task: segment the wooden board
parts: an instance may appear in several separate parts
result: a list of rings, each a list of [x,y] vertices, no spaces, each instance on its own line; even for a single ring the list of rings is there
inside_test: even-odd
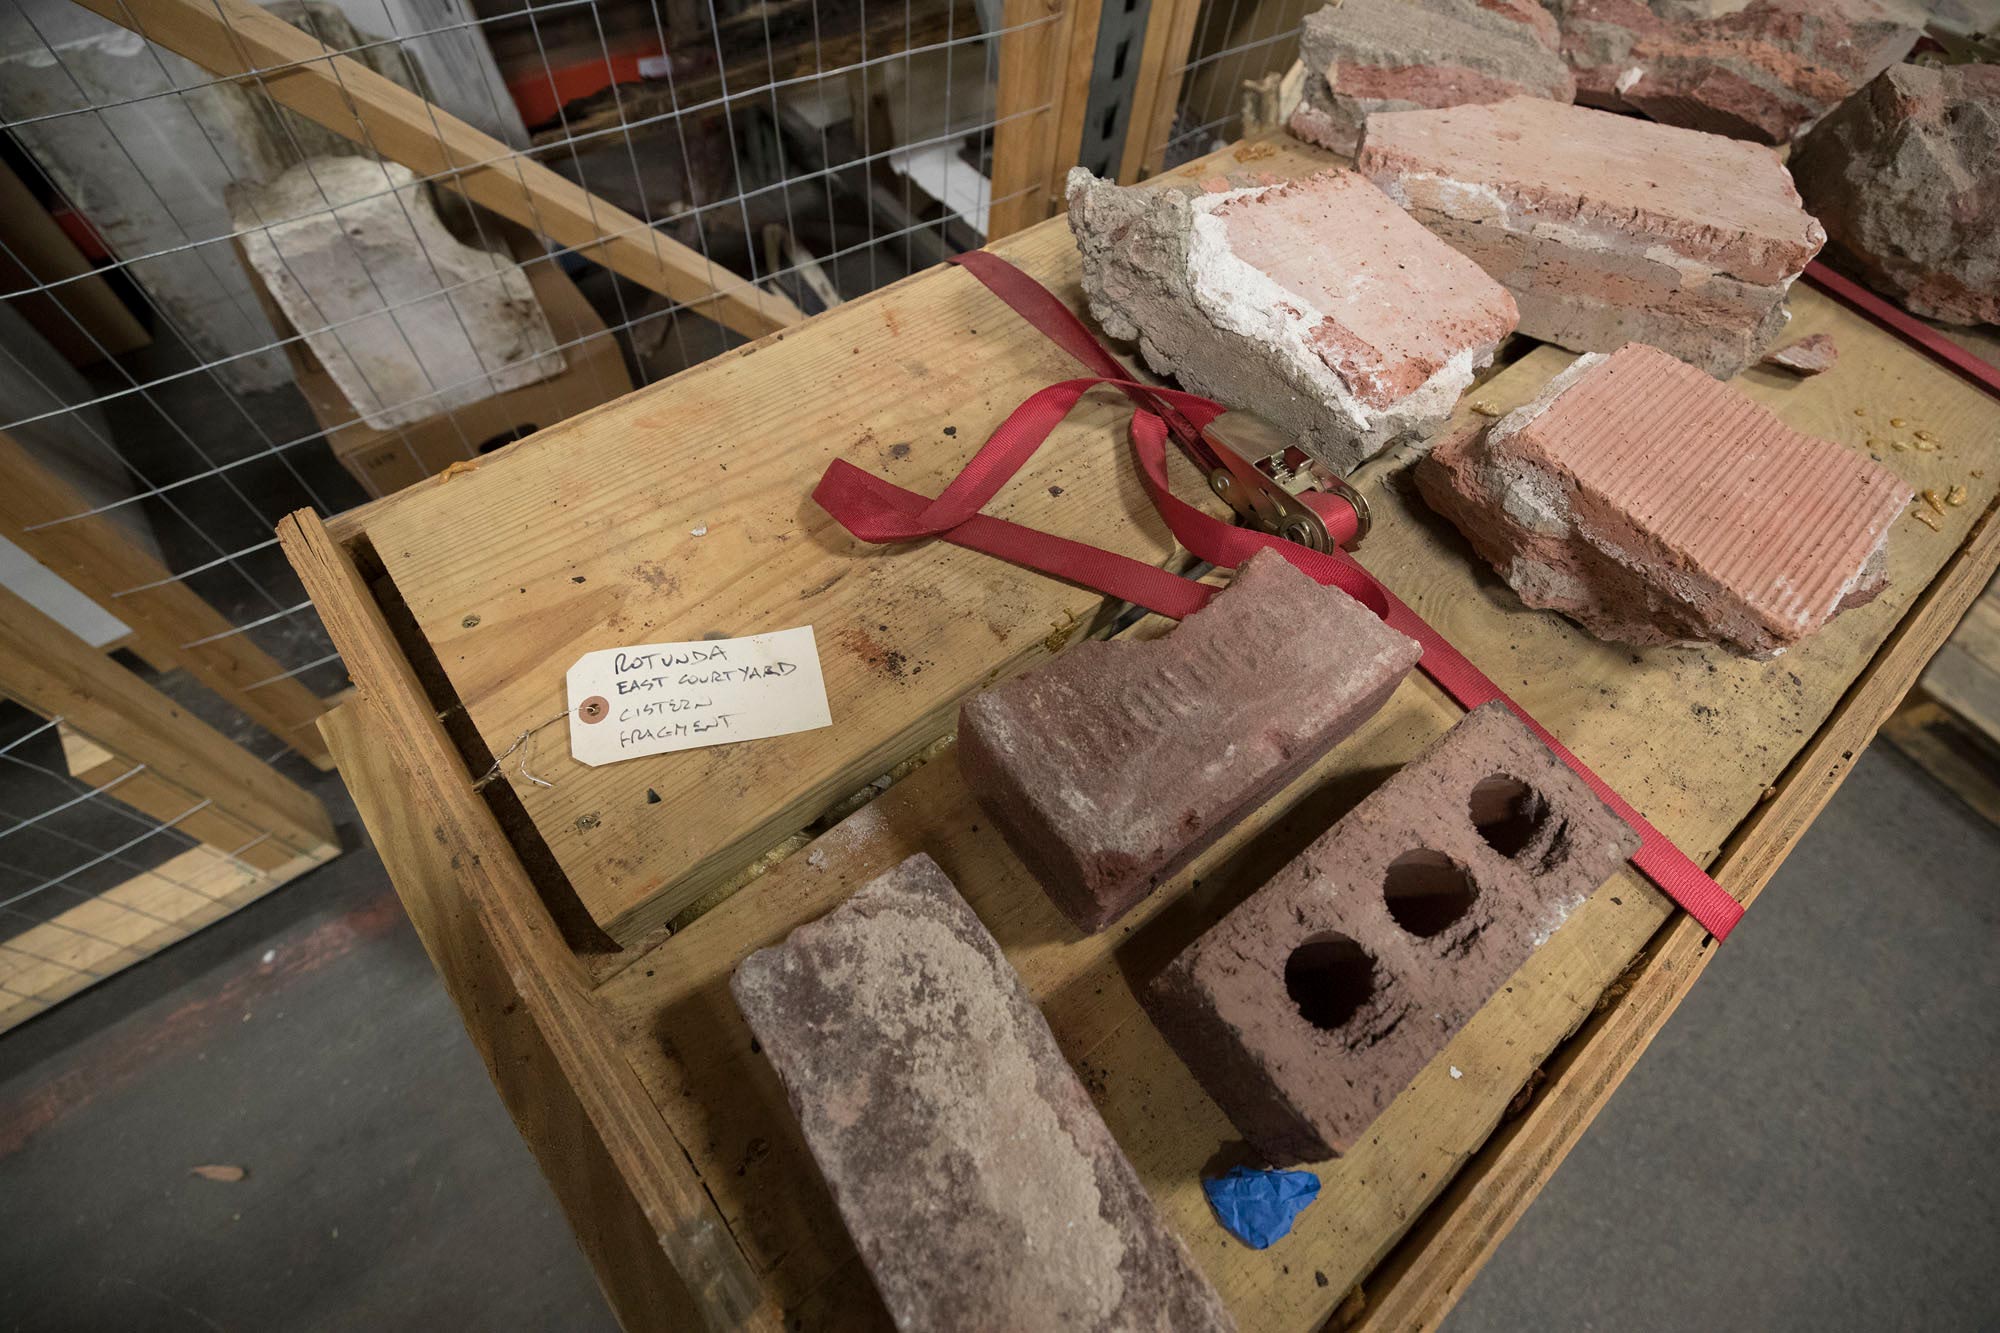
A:
[[[1926,670],[1922,683],[1926,692],[1994,743],[2000,743],[2000,583],[1990,587],[1974,605]]]
[[[1132,987],[1450,722],[1457,710],[1417,679],[1355,738],[1108,937],[1081,941],[1064,927],[968,804],[949,759],[931,763],[673,937],[626,958],[584,1007],[519,999],[559,1056],[607,1026],[619,1052],[615,1069],[569,1058],[562,1088],[516,1089],[515,1115],[553,1179],[586,1141],[610,1154],[632,1187],[671,1184],[679,1201],[661,1245],[702,1238],[697,1261],[745,1266],[762,1291],[755,1321],[810,1327],[871,1325],[882,1318],[774,1084],[722,988],[730,966],[914,849],[936,855],[1008,948],[1120,1140],[1246,1328],[1314,1328],[1366,1277],[1379,1327],[1434,1324],[1691,983],[1710,952],[1699,932],[1629,871],[1592,896],[1392,1106],[1353,1155],[1325,1166],[1326,1195],[1282,1246],[1260,1254],[1223,1240],[1199,1201],[1197,1177],[1235,1137],[1134,1006]],[[1067,370],[955,273],[929,274],[582,419],[558,451],[528,440],[464,476],[386,500],[336,525],[340,546],[302,524],[286,542],[355,672],[375,745],[397,746],[461,699],[486,746],[456,763],[413,751],[404,772],[375,778],[374,804],[414,801],[473,909],[433,912],[439,928],[522,951],[510,976],[575,968],[569,955],[532,963],[556,932],[522,875],[493,870],[494,843],[430,813],[476,800],[471,781],[539,709],[560,710],[559,675],[575,656],[648,619],[741,632],[747,610],[875,631],[876,652],[828,650],[836,726],[806,746],[697,761],[714,781],[679,784],[658,810],[702,831],[654,835],[636,820],[623,843],[665,882],[700,858],[725,874],[823,794],[943,725],[955,695],[1036,655],[1051,611],[1089,612],[1069,590],[943,546],[865,552],[834,536],[802,496],[828,456],[840,453],[916,489],[934,489],[1015,400]],[[1820,297],[1794,289],[1794,333],[1836,332],[1842,365],[1813,381],[1753,370],[1738,383],[1796,425],[1858,448],[1877,438],[1884,461],[1922,486],[1965,483],[1970,498],[1934,531],[1906,518],[1891,537],[1892,588],[1797,651],[1765,664],[1687,649],[1635,652],[1596,643],[1556,617],[1526,611],[1406,489],[1407,454],[1369,465],[1360,479],[1380,517],[1362,558],[1700,860],[1727,848],[1722,882],[1744,898],[1764,883],[2000,559],[2000,526],[1988,522],[2000,452],[2000,410],[1968,385]],[[1166,556],[1125,485],[1118,413],[1073,422],[1038,468],[1003,497],[1025,521]],[[551,840],[602,791],[545,745],[532,766],[559,785],[532,814]],[[1074,298],[1074,254],[1058,221],[1000,248]],[[1569,357],[1540,348],[1470,395],[1502,410],[1528,399]],[[536,1100],[565,1090],[619,1102],[616,1130],[543,1124]],[[1588,1021],[1525,1118],[1492,1132],[1552,1049]],[[485,1032],[501,1024],[476,976],[440,961],[470,1024]],[[764,401],[777,384],[829,427],[789,441]],[[1238,159],[1282,175],[1326,159],[1281,148]],[[373,599],[407,600],[415,622],[398,647]],[[931,653],[925,673],[891,681],[881,651]],[[419,694],[406,655],[437,656],[439,694]],[[570,858],[571,887],[606,902],[590,856]],[[610,574],[615,586],[566,594],[570,560],[594,561],[582,590]],[[1921,427],[1942,442],[1935,454],[1891,447]],[[622,1204],[587,1219],[622,1236]],[[711,1318],[742,1317],[734,1284]],[[633,1079],[658,1118],[633,1118]],[[717,564],[700,543],[736,531]],[[508,633],[478,638],[496,606]],[[703,444],[684,433],[747,425]],[[967,368],[971,327],[987,362]]]
[[[195,846],[99,895],[86,897],[50,919],[0,941],[0,1033],[175,942],[339,854],[337,846],[324,844],[263,869],[208,845]]]

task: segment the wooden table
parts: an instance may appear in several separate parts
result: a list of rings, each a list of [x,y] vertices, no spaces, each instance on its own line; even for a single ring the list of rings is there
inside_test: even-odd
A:
[[[1228,1240],[1202,1204],[1199,1175],[1235,1134],[1135,1006],[1133,987],[1457,717],[1455,706],[1415,675],[1360,733],[1107,935],[1083,940],[1063,923],[978,814],[942,748],[959,698],[1089,632],[1105,609],[1094,596],[947,545],[862,548],[810,503],[810,487],[835,456],[934,494],[1021,397],[1074,368],[961,271],[929,271],[499,451],[470,473],[426,482],[323,526],[302,514],[280,531],[357,683],[358,699],[327,720],[328,737],[409,912],[623,1320],[631,1327],[878,1325],[884,1317],[767,1067],[725,991],[734,962],[829,908],[867,878],[919,849],[936,857],[1000,939],[1138,1170],[1246,1329],[1435,1324],[1706,964],[1711,944],[1629,869],[1601,888],[1399,1097],[1352,1155],[1320,1167],[1325,1193],[1283,1244],[1259,1253]],[[1921,488],[1963,484],[1970,498],[1930,527],[1906,517],[1892,535],[1889,591],[1774,662],[1687,649],[1636,651],[1595,641],[1558,616],[1527,611],[1409,489],[1405,449],[1358,474],[1379,518],[1361,558],[1738,896],[1755,896],[1999,561],[2000,407],[1969,385],[1803,285],[1792,291],[1793,333],[1833,332],[1841,364],[1813,380],[1753,369],[1737,383],[1799,428],[1875,453]],[[561,724],[517,738],[564,711],[563,672],[589,649],[810,625],[816,629],[836,725],[824,731],[589,769],[569,761]],[[993,512],[1150,559],[1175,558],[1124,454],[1124,410],[1110,397],[1085,405],[1001,497]],[[1462,412],[1518,406],[1572,357],[1517,341],[1514,359],[1468,396]],[[1076,252],[1060,219],[1007,239],[998,249],[1078,303]],[[1191,169],[1296,173],[1329,160],[1299,147],[1253,144]],[[926,746],[937,755],[870,799],[830,809]]]

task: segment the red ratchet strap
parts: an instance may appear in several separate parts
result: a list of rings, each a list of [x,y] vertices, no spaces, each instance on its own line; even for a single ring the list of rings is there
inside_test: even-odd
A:
[[[1642,837],[1642,846],[1631,862],[1720,941],[1742,916],[1742,907],[1621,797],[1343,549],[1325,555],[1288,540],[1225,522],[1173,496],[1168,485],[1166,442],[1170,432],[1198,432],[1226,410],[1203,396],[1137,383],[1067,307],[1031,277],[990,253],[975,250],[956,260],[1031,324],[1097,373],[1042,388],[1015,409],[940,496],[935,499],[895,486],[840,459],[829,465],[813,496],[854,537],[875,544],[937,537],[1182,620],[1202,607],[1216,590],[1138,560],[980,513],[1087,391],[1102,384],[1118,388],[1136,403],[1130,437],[1144,486],[1179,544],[1212,565],[1234,568],[1260,549],[1273,549],[1314,580],[1347,593],[1422,646],[1421,669],[1468,710],[1497,699],[1508,707]],[[1357,527],[1353,510],[1336,496],[1309,495],[1338,542],[1349,541]]]
[[[2000,396],[2000,368],[1990,364],[1900,308],[1818,261],[1810,262],[1803,273],[1807,281],[1996,396]]]

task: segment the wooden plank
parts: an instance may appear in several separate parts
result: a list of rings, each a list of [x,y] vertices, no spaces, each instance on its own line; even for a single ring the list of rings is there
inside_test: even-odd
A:
[[[1990,593],[1975,603],[1948,642],[1939,651],[1922,678],[1926,692],[1990,740],[2000,743],[2000,597]]]
[[[193,716],[128,670],[112,662],[12,593],[0,588],[0,691],[44,717],[64,719],[87,735],[104,738],[123,757],[212,802],[216,808],[301,854],[335,842],[331,824],[320,801]]]
[[[784,297],[766,293],[635,218],[346,56],[335,55],[320,42],[245,0],[78,0],[87,8],[222,77],[252,77],[273,100],[392,161],[400,163],[664,296],[686,304],[752,339],[799,322],[804,315]]]
[[[1956,713],[1917,690],[1882,728],[1882,736],[1957,796],[1962,802],[1995,824],[2000,826],[2000,745],[1960,719]]]
[[[586,650],[814,625],[836,727],[761,743],[684,752],[593,769],[570,761],[561,727],[536,734],[522,750],[547,788],[504,774],[592,916],[616,937],[631,941],[947,727],[959,697],[994,675],[1041,657],[1103,599],[953,548],[878,553],[851,540],[807,498],[827,463],[843,455],[906,486],[934,494],[1029,391],[1074,373],[1074,362],[1006,310],[967,273],[941,269],[843,305],[776,343],[724,358],[498,452],[469,473],[411,488],[340,524],[348,532],[363,526],[492,755],[564,710],[564,672]],[[1091,396],[992,507],[995,512],[1147,559],[1166,560],[1174,548],[1123,456],[1127,414],[1108,396]],[[1001,244],[999,250],[1080,303],[1074,247],[1060,219]],[[810,429],[802,429],[799,386],[811,386]]]
[[[741,1252],[610,1038],[582,973],[471,781],[351,561],[309,511],[284,520],[279,534],[357,679],[357,696],[327,727],[360,808],[419,935],[443,975],[492,1076],[595,1265],[613,1307],[627,1328],[777,1327]]]
[[[49,292],[15,298],[11,303],[72,365],[83,366],[151,344],[150,334],[79,251],[10,166],[0,160],[0,278],[0,290],[13,291],[39,284],[62,284]]]
[[[96,743],[66,722],[59,725],[58,732],[69,775],[101,791],[111,798],[222,852],[231,853],[256,870],[273,871],[288,863],[296,853],[283,844],[263,839],[259,828],[207,805],[203,797]]]
[[[106,513],[92,513],[92,503],[5,432],[0,432],[0,533],[133,628],[139,639],[136,649],[154,666],[176,665],[307,759],[328,763],[326,749],[313,724],[323,710],[320,701],[283,667],[198,595]]]
[[[1004,6],[996,92],[992,195],[987,241],[991,243],[1049,216],[1060,204],[1064,175],[1079,157],[1091,70],[1094,60],[1101,0],[1008,0]]]
[[[1199,0],[1152,0],[1118,173],[1119,183],[1131,184],[1160,172],[1165,149],[1174,122],[1196,24],[1202,8]]]
[[[177,941],[339,854],[337,845],[322,842],[309,850],[289,853],[275,864],[261,869],[210,846],[195,846],[103,893],[87,899],[22,932],[0,939],[0,1032]]]

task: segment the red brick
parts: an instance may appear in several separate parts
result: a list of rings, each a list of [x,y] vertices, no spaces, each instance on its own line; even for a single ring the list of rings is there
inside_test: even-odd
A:
[[[841,907],[742,961],[731,990],[783,1084],[812,1155],[896,1325],[903,1330],[978,1329],[1223,1330],[1233,1326],[1218,1297],[1192,1263],[1114,1140],[995,941],[934,862],[920,854],[864,886]]]
[[[1887,584],[1886,542],[1913,488],[1864,454],[1793,430],[1755,401],[1652,348],[1634,343],[1607,357],[1589,356],[1555,379],[1534,402],[1483,429],[1442,440],[1417,467],[1418,488],[1430,505],[1448,517],[1530,606],[1560,610],[1600,637],[1637,645],[1711,641],[1742,655],[1771,656],[1813,634],[1839,611],[1868,601]]]
[[[1322,587],[1272,552],[1261,552],[1241,568],[1234,583],[1163,639],[1152,642],[1088,642],[1074,646],[1047,665],[968,699],[961,709],[957,749],[965,783],[1056,905],[1086,934],[1108,927],[1252,809],[1269,798],[1379,709],[1417,659],[1420,648],[1340,591]]]
[[[1325,1159],[1348,1151],[1380,1113],[1525,960],[1638,847],[1638,838],[1499,703],[1474,710],[1173,961],[1146,991],[1145,1004],[1163,1033],[1234,1125],[1272,1164]]]

